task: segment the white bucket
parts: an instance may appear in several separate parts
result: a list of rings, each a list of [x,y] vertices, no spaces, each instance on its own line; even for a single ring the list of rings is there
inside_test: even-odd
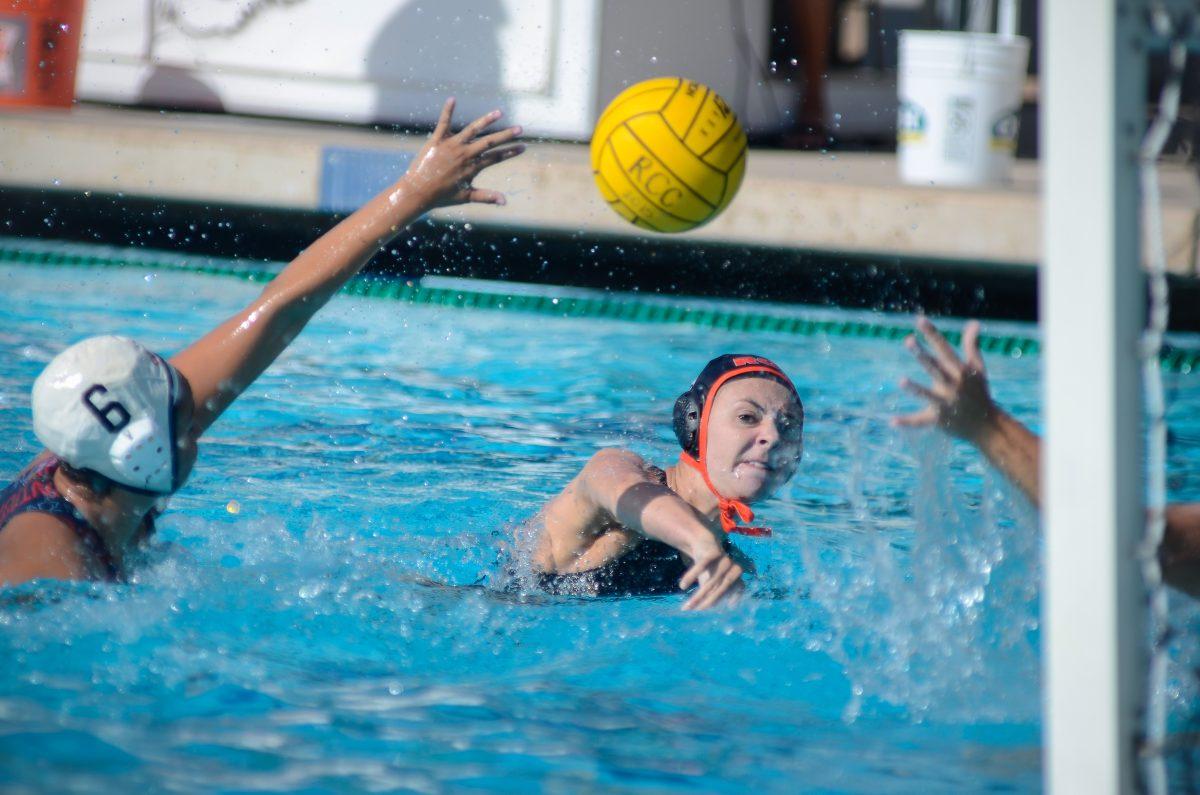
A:
[[[1003,37],[995,34],[905,30],[900,33],[898,92],[899,96],[898,151],[901,179],[908,183],[969,186],[995,184],[1007,181],[1015,153],[1018,121],[1030,41],[1020,36]]]

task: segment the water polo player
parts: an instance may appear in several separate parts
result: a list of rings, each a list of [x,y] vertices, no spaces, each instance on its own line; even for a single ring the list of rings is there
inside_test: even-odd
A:
[[[742,574],[752,564],[728,542],[728,534],[770,535],[769,529],[739,526],[754,519],[749,505],[766,497],[792,477],[802,456],[803,407],[794,385],[776,364],[754,355],[724,355],[712,360],[674,406],[674,426],[682,451],[676,464],[660,470],[628,450],[609,448],[596,453],[573,480],[528,524],[533,586],[550,593],[607,596],[664,594],[699,585],[684,605],[685,609],[705,608],[743,587]]]
[[[120,579],[129,551],[152,533],[157,504],[184,484],[196,459],[196,440],[276,358],[316,313],[385,243],[430,208],[469,202],[504,204],[502,193],[472,187],[471,182],[483,169],[522,152],[520,145],[508,145],[521,131],[516,127],[485,133],[500,116],[498,110],[476,120],[455,135],[450,131],[453,100],[446,102],[436,128],[403,178],[329,231],[293,260],[249,306],[168,361],[131,340],[113,336],[90,338],[72,346],[51,361],[35,383],[32,395],[34,431],[46,448],[0,495],[0,586],[40,579]]]

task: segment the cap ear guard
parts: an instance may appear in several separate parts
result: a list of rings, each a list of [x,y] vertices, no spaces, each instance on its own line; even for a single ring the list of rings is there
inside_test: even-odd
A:
[[[673,425],[677,440],[683,450],[694,455],[698,454],[698,436],[701,411],[702,407],[695,390],[691,389],[679,396],[675,402],[673,412]]]
[[[112,472],[120,477],[123,485],[158,494],[170,494],[176,487],[174,475],[177,468],[175,453],[168,429],[161,428],[149,417],[142,417],[123,428],[113,441],[109,453]]]

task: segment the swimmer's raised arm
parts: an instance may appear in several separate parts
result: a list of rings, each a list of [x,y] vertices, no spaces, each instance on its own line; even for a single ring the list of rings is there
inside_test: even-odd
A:
[[[927,317],[917,320],[917,328],[930,346],[925,347],[915,334],[906,338],[905,345],[933,380],[929,388],[904,378],[901,386],[929,403],[922,411],[893,418],[893,425],[907,427],[937,427],[976,446],[994,466],[1019,487],[1035,505],[1040,505],[1040,440],[1033,432],[998,406],[991,397],[984,364],[978,341],[980,328],[978,322],[972,320],[964,328],[962,342],[965,359],[961,357]]]
[[[893,425],[911,427],[936,426],[975,445],[1007,477],[1017,485],[1040,508],[1040,438],[1025,426],[1002,410],[991,398],[978,341],[979,324],[973,320],[964,327],[963,338],[964,362],[928,319],[920,318],[918,328],[934,351],[928,351],[913,335],[906,339],[906,345],[934,380],[929,388],[905,379],[902,383],[909,390],[928,401],[928,406],[919,412],[894,418]],[[1165,531],[1159,554],[1165,581],[1170,585],[1195,597],[1200,597],[1200,503],[1168,504],[1165,513]]]
[[[198,436],[277,358],[317,311],[385,245],[415,219],[432,208],[464,203],[505,204],[501,192],[472,187],[472,180],[486,168],[521,153],[523,145],[505,146],[520,134],[519,126],[483,134],[501,115],[497,110],[477,119],[455,135],[450,130],[454,100],[446,102],[436,128],[403,177],[302,251],[247,307],[170,360],[190,382],[195,402],[194,434]]]
[[[614,518],[618,524],[644,536],[663,542],[684,554],[692,563],[680,582],[681,589],[686,589],[696,582],[701,584],[684,605],[684,609],[701,609],[713,605],[732,589],[741,588],[743,568],[726,553],[716,533],[710,528],[702,514],[668,487],[652,477],[642,458],[627,450],[608,448],[595,453],[577,479],[582,496]]]

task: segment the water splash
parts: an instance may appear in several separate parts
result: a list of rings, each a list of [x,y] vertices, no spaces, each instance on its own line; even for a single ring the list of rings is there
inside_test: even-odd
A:
[[[902,707],[915,720],[990,722],[1035,722],[1038,716],[1037,586],[1036,525],[1031,509],[1012,506],[1008,488],[980,466],[968,463],[955,479],[950,442],[933,432],[897,434],[882,447],[863,443],[864,430],[851,430],[851,445],[858,451],[847,501],[855,516],[849,530],[861,536],[854,543],[810,533],[804,548],[805,578],[828,623],[818,645],[844,666],[855,694],[843,713],[846,720],[856,720],[868,697]],[[909,465],[919,475],[910,499],[883,490],[864,473],[905,471],[886,462],[911,450],[916,454]],[[1024,686],[1006,687],[1004,699],[995,698],[997,681],[1024,682]],[[911,514],[913,526],[897,519]]]

